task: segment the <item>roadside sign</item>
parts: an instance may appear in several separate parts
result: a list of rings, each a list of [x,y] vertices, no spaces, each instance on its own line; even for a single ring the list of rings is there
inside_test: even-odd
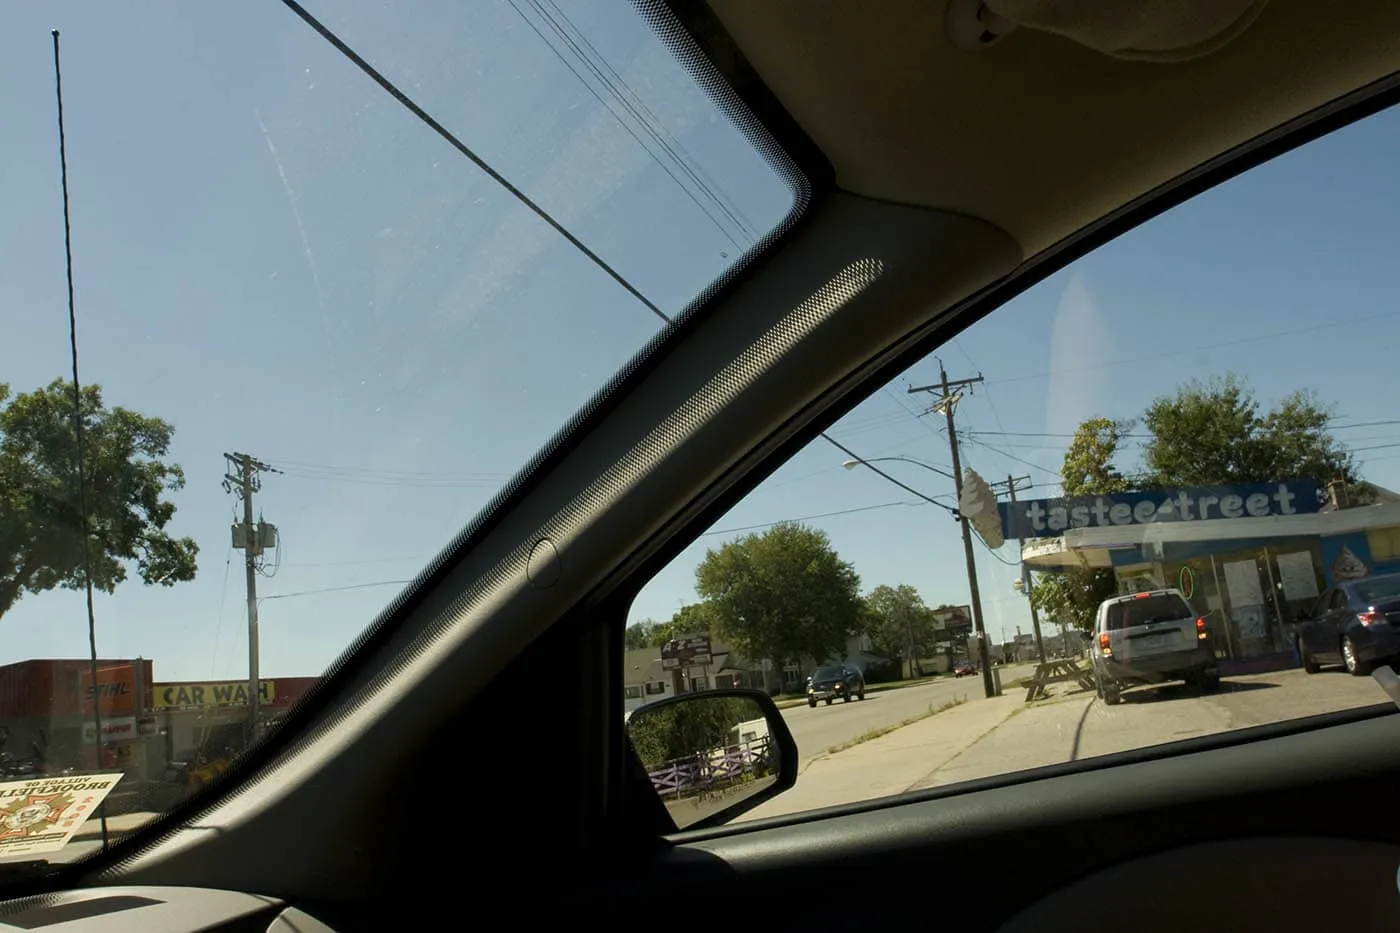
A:
[[[662,644],[661,655],[664,669],[676,669],[683,666],[706,665],[712,663],[711,639],[708,634],[678,636]]]

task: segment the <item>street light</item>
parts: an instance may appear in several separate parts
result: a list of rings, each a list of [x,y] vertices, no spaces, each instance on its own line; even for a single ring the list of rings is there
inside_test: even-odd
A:
[[[849,459],[843,462],[843,467],[848,470],[854,470],[857,466],[880,462],[895,461],[910,463],[939,474],[950,479],[956,480],[954,474],[932,465],[916,459],[904,456],[887,456],[867,459],[855,458]]]
[[[976,571],[970,524],[967,516],[958,511],[949,509],[960,524],[974,620],[977,629],[978,647],[978,662],[982,669],[985,697],[990,698],[997,696],[997,692],[991,668],[988,640],[982,626],[980,595]],[[899,485],[904,485],[872,465],[877,462],[888,461],[899,461],[913,464],[952,479],[957,493],[961,494],[962,484],[956,473],[951,473],[919,460],[902,456],[885,457],[866,459],[853,457],[842,463],[847,470],[852,470],[859,465],[863,465]]]

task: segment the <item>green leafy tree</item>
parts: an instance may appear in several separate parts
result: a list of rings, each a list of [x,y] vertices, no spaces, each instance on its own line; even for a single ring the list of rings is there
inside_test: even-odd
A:
[[[630,651],[652,646],[655,633],[662,625],[650,619],[645,619],[630,625],[626,628],[624,634],[625,650]]]
[[[859,592],[859,578],[851,564],[841,560],[824,532],[796,523],[780,523],[762,534],[749,534],[708,552],[696,571],[697,589],[711,615],[713,632],[750,660],[771,659],[778,663],[807,656],[824,659],[843,654],[847,638],[862,628],[864,607]]]
[[[8,385],[0,384],[0,616],[11,609],[24,594],[36,594],[56,588],[77,589],[84,587],[83,519],[77,480],[72,383],[60,379],[32,392],[11,395]],[[184,487],[182,468],[165,460],[174,430],[167,422],[119,407],[105,408],[98,385],[83,388],[80,409],[84,431],[87,510],[94,589],[110,593],[127,578],[131,562],[144,583],[168,586],[195,578],[198,547],[191,538],[173,538],[166,530],[177,509],[164,495]]]
[[[1232,374],[1204,382],[1194,381],[1181,387],[1174,394],[1156,399],[1148,408],[1142,422],[1152,436],[1142,451],[1146,485],[1162,488],[1257,483],[1292,478],[1312,478],[1323,484],[1335,479],[1355,484],[1358,472],[1350,452],[1326,429],[1334,414],[1306,390],[1290,394],[1272,408],[1264,412],[1250,387]]]
[[[936,636],[936,622],[933,610],[928,607],[914,587],[905,584],[895,587],[879,585],[865,597],[866,630],[876,653],[908,664],[910,670],[917,670],[918,660],[933,653]]]
[[[1123,435],[1131,428],[1129,424],[1099,417],[1086,420],[1077,430],[1065,455],[1061,470],[1063,488],[1065,497],[1122,493],[1132,488],[1132,483],[1114,463]],[[1038,611],[1051,623],[1091,631],[1098,604],[1116,593],[1116,583],[1112,569],[1075,568],[1065,572],[1035,575],[1032,597]]]
[[[702,603],[684,605],[672,618],[664,622],[658,622],[649,619],[643,620],[628,627],[625,632],[625,645],[627,650],[649,647],[660,647],[673,638],[686,635],[712,634],[713,624],[710,608]]]
[[[651,770],[666,763],[727,746],[733,728],[743,722],[758,718],[763,715],[751,701],[732,697],[704,697],[690,696],[686,701],[662,706],[643,707],[632,714],[628,724],[628,735],[643,765]]]

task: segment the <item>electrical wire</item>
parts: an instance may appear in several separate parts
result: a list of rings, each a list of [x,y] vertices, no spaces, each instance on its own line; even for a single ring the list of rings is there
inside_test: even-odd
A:
[[[358,584],[329,587],[258,597],[259,602],[271,600],[285,599],[319,594],[393,585],[406,585],[412,583],[413,579],[401,579],[369,582]]]
[[[217,667],[219,644],[230,572],[233,548],[230,544],[226,554],[225,569],[216,619],[216,625],[214,635],[214,648],[211,663],[211,680]]]
[[[739,533],[767,528],[782,524],[807,521],[897,507],[923,506],[927,503],[922,501],[916,502],[901,500],[865,506],[795,517],[750,525],[713,530],[703,533],[698,537],[705,537]]]
[[[551,228],[599,269],[658,318],[670,325],[671,319],[605,260],[587,246],[550,214],[426,111],[295,0],[282,0],[283,4],[406,109]]]
[[[517,14],[598,102],[689,198],[714,226],[737,249],[743,249],[744,245],[736,235],[722,223],[655,150],[648,146],[639,134],[587,79],[560,49],[546,37],[515,0],[507,0]],[[615,101],[630,112],[635,120],[642,124],[643,130],[667,151],[684,172],[688,168],[640,114],[623,97],[620,90],[603,74],[600,68],[581,47],[536,0],[527,0],[549,27],[580,60],[589,71],[608,88]],[[721,211],[729,215],[735,223],[740,223],[693,174],[688,172]],[[740,235],[753,239],[745,230]]]

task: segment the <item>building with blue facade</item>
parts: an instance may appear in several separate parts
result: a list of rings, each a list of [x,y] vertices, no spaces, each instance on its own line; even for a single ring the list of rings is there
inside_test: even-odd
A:
[[[1365,504],[1349,508],[1345,490],[1334,487],[1324,493],[1314,481],[1282,481],[1252,486],[1210,489],[1144,490],[1120,495],[1037,501],[1000,506],[1007,538],[1023,538],[1022,559],[1028,569],[1050,574],[1076,568],[1111,569],[1122,593],[1162,587],[1178,587],[1207,622],[1222,661],[1234,671],[1278,666],[1294,660],[1294,624],[1299,611],[1312,605],[1323,590],[1339,582],[1400,570],[1400,495],[1369,486]]]

